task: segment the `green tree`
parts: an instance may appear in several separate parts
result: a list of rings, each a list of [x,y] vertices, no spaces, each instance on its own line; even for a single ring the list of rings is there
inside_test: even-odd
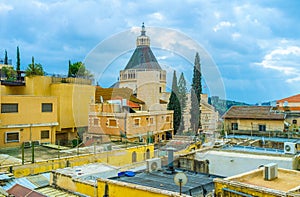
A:
[[[2,69],[2,73],[6,76],[6,80],[10,81],[14,81],[16,80],[17,72],[12,68],[14,67],[8,66],[3,66]]]
[[[8,65],[8,57],[6,49],[5,51],[4,64],[7,65]]]
[[[93,75],[91,74],[89,70],[86,69],[84,63],[80,62],[76,62],[72,64],[71,65],[71,61],[69,61],[69,66],[68,77],[77,77],[82,78],[93,79]]]
[[[201,96],[202,92],[201,75],[201,71],[200,58],[198,53],[197,51],[195,58],[193,74],[192,85],[192,90],[193,88],[197,97],[198,103],[200,103]]]
[[[17,46],[17,58],[16,67],[16,71],[20,71],[20,57],[19,46]]]
[[[180,105],[181,111],[181,121],[179,129],[179,133],[181,133],[183,132],[185,128],[184,127],[184,117],[183,119],[184,112],[186,108],[187,94],[186,79],[185,81],[184,75],[185,74],[181,73],[178,83],[178,92]]]
[[[181,111],[179,98],[178,93],[178,87],[177,82],[176,71],[174,71],[173,76],[172,85],[172,89],[171,93],[167,107],[168,110],[173,110],[174,112],[173,116],[173,120],[174,134],[176,134],[179,128],[181,121]]]
[[[68,77],[72,77],[71,72],[71,65],[72,67],[71,62],[69,59],[69,61],[68,64],[69,62],[68,69]]]
[[[19,46],[17,46],[17,58],[16,65],[17,79],[20,80],[21,80],[20,64],[20,55]]]
[[[27,70],[26,68],[25,75],[28,76],[42,76],[44,75],[44,71],[42,65],[38,63],[38,64],[34,62],[34,57],[32,57],[32,63],[28,65]]]
[[[195,58],[193,73],[192,85],[191,92],[191,109],[190,111],[191,117],[190,121],[192,130],[195,132],[199,130],[197,129],[201,129],[201,118],[200,103],[202,91],[201,79],[201,75],[200,58],[198,53],[197,51]]]

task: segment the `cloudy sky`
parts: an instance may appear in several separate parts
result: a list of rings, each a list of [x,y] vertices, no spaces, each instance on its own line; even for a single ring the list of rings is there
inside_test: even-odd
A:
[[[21,58],[21,68],[25,69],[34,55],[36,63],[41,63],[47,73],[67,74],[68,60],[73,62],[84,61],[88,55],[106,40],[110,40],[122,32],[131,31],[145,22],[146,28],[155,27],[171,29],[187,36],[200,45],[212,59],[220,74],[215,76],[223,81],[227,99],[254,103],[275,100],[300,93],[300,15],[299,11],[300,1],[295,0],[283,1],[279,0],[227,1],[215,1],[199,0],[175,1],[148,0],[131,2],[114,0],[85,1],[71,0],[58,1],[54,0],[41,1],[37,0],[0,0],[0,58],[4,58],[4,51],[7,50],[9,57],[15,65],[16,53],[16,47],[20,46]],[[153,51],[162,65],[184,73],[189,82],[191,73],[190,61],[180,57],[181,53],[174,57],[174,53],[158,49]],[[120,54],[120,58],[108,61],[120,66],[107,72],[113,81],[117,80],[119,70],[124,68],[130,55]],[[204,61],[201,65],[203,69],[210,66]],[[210,93],[209,89],[214,88],[204,86],[205,91]],[[204,77],[215,74],[207,72]],[[134,46],[135,40],[130,41]],[[99,78],[100,85],[104,85]],[[156,35],[151,35],[147,34],[152,38]],[[122,42],[118,44],[124,44],[128,42]],[[107,53],[110,51],[108,46]]]

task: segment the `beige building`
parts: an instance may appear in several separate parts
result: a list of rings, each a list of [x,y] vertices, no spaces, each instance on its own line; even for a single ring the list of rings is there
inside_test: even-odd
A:
[[[248,196],[271,197],[280,196],[284,196],[293,197],[300,196],[300,172],[293,170],[289,170],[277,167],[278,164],[272,163],[264,166],[258,169],[234,176],[223,179],[218,178],[214,180],[215,186],[215,193],[217,197],[226,196]]]
[[[200,106],[201,114],[201,119],[202,131],[208,134],[215,134],[213,133],[217,130],[219,119],[219,115],[218,113],[213,106],[208,103],[208,95],[206,94],[201,94]],[[183,131],[193,130],[190,125],[190,121],[191,115],[190,116],[191,103],[190,94],[188,94],[187,97],[187,107],[186,107],[184,115],[183,114],[184,120],[184,126],[185,130]]]
[[[107,142],[111,140],[125,140],[133,142],[158,142],[162,140],[166,140],[170,138],[173,134],[173,111],[168,110],[148,111],[136,111],[130,110],[130,107],[126,106],[121,106],[120,104],[100,103],[90,104],[89,125],[88,132],[84,134],[84,142],[92,141],[93,142]]]
[[[137,37],[136,44],[136,48],[125,68],[125,69],[120,71],[120,76],[118,86],[119,88],[123,88],[127,87],[133,90],[133,94],[138,98],[144,101],[145,103],[142,110],[146,110],[150,109],[158,104],[162,104],[165,109],[168,99],[168,93],[166,93],[166,71],[161,68],[152,51],[150,47],[150,38],[146,34],[144,23],[142,27],[141,35]]]
[[[224,131],[229,134],[243,134],[269,136],[273,136],[275,133],[284,131],[284,114],[277,113],[273,110],[271,106],[233,106],[223,115],[224,123]]]
[[[285,120],[285,127],[286,125],[285,131],[293,132],[294,135],[300,136],[300,94],[289,97],[285,98],[284,98],[280,100],[276,101],[276,106],[274,110],[284,113],[286,115]]]
[[[1,84],[1,99],[0,132],[3,140],[0,145],[3,147],[20,145],[21,143],[31,141],[38,141],[41,143],[54,143],[58,140],[65,144],[70,140],[77,138],[80,129],[85,130],[88,125],[88,115],[89,105],[94,98],[95,92],[95,87],[91,85],[91,81],[77,78],[62,78],[43,76],[35,76],[33,77],[26,77],[25,82],[18,84]],[[11,135],[14,142],[8,142]],[[13,134],[6,134],[13,131]]]

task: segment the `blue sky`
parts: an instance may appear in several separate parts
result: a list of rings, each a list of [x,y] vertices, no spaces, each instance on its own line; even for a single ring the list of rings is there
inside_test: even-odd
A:
[[[130,31],[141,26],[141,22],[145,22],[146,27],[156,27],[173,29],[189,37],[199,44],[209,55],[217,68],[224,86],[227,99],[254,103],[279,99],[300,93],[300,15],[299,11],[300,1],[295,0],[283,1],[279,0],[267,1],[260,0],[246,1],[213,1],[201,0],[173,1],[148,0],[131,2],[114,0],[105,1],[73,0],[57,1],[53,0],[41,1],[0,0],[0,57],[4,56],[4,51],[7,50],[9,58],[15,63],[16,55],[16,47],[20,46],[21,58],[21,68],[25,69],[34,55],[36,63],[41,63],[47,73],[67,74],[69,58],[72,62],[83,61],[102,42],[110,39],[121,32]],[[158,49],[153,51],[160,63],[170,70],[176,70],[178,74],[184,72],[187,80],[191,82],[191,63],[177,54]],[[117,78],[120,70],[124,68],[131,51],[127,50],[128,54],[120,54],[120,58],[111,60],[112,64],[107,67],[106,75],[114,82]],[[135,40],[118,43],[123,45],[130,43],[134,46]],[[203,61],[202,66],[203,71],[208,66]],[[210,93],[214,87],[208,87],[206,91]],[[206,75],[214,75],[207,71]],[[109,46],[106,52],[109,53]],[[154,35],[149,35],[152,39]]]

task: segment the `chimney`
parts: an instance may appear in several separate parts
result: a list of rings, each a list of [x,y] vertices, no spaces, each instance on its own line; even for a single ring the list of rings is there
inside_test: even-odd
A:
[[[168,170],[172,172],[174,172],[174,168],[173,164],[174,158],[174,152],[176,149],[172,147],[168,147],[170,148],[167,148],[168,154]]]

